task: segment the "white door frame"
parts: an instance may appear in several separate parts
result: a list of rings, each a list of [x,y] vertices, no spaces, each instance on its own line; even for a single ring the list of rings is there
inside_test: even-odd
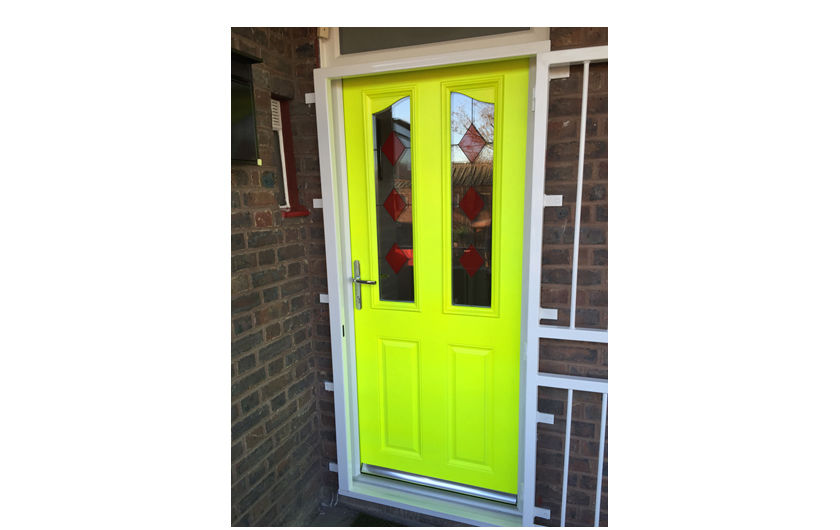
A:
[[[533,490],[534,470],[527,463],[533,460],[533,453],[525,454],[526,448],[536,444],[533,429],[525,429],[526,421],[536,410],[535,396],[526,395],[527,386],[536,384],[529,379],[526,386],[526,340],[528,333],[529,295],[528,285],[523,285],[522,370],[520,388],[519,451],[519,504],[514,507],[461,495],[361,474],[358,441],[359,437],[357,412],[352,282],[342,90],[342,78],[374,74],[525,57],[530,57],[529,90],[533,98],[536,77],[537,55],[545,56],[550,48],[549,40],[520,44],[321,68],[314,71],[315,96],[324,223],[335,408],[337,459],[339,494],[464,523],[478,525],[520,526],[533,524]],[[525,217],[527,233],[532,230],[533,207],[528,186],[534,182],[533,161],[543,157],[544,132],[538,157],[534,155],[534,112],[530,112],[528,126]],[[538,252],[536,263],[539,263],[540,248],[530,247],[530,252]],[[533,400],[534,411],[529,413],[525,405]],[[531,233],[523,235],[528,242]]]

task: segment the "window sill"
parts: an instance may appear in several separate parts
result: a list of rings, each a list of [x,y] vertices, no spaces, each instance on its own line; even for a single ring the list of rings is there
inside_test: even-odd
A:
[[[282,217],[285,218],[300,217],[304,217],[310,215],[310,211],[303,207],[299,205],[300,206],[295,206],[287,210],[281,212]]]

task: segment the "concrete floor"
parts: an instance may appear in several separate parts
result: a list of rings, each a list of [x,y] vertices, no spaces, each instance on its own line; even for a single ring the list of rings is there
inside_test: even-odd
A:
[[[403,525],[390,521],[378,518],[356,510],[342,504],[338,504],[331,507],[321,506],[319,513],[309,526],[326,527],[365,527],[388,526],[403,526]]]

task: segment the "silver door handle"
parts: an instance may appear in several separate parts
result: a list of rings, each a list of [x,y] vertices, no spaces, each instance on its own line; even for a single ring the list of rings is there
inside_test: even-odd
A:
[[[352,279],[354,286],[354,294],[356,309],[362,309],[361,292],[360,284],[369,285],[375,285],[377,281],[367,280],[362,280],[360,277],[360,263],[358,259],[354,261],[353,271],[354,275]]]

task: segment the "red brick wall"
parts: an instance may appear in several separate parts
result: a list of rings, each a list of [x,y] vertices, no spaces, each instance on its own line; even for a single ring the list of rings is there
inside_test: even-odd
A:
[[[270,93],[291,98],[290,110],[301,203],[310,208],[313,197],[320,197],[314,106],[304,105],[304,93],[313,91],[312,71],[316,62],[314,28],[232,28],[232,48],[264,59],[253,67],[259,150],[265,165],[232,165],[232,281],[232,470],[231,523],[236,526],[305,524],[316,512],[325,472],[315,388],[319,386],[313,353],[314,319],[319,308],[318,292],[326,291],[322,218],[320,209],[305,217],[283,218],[276,202],[283,185],[276,168],[271,165]]]

